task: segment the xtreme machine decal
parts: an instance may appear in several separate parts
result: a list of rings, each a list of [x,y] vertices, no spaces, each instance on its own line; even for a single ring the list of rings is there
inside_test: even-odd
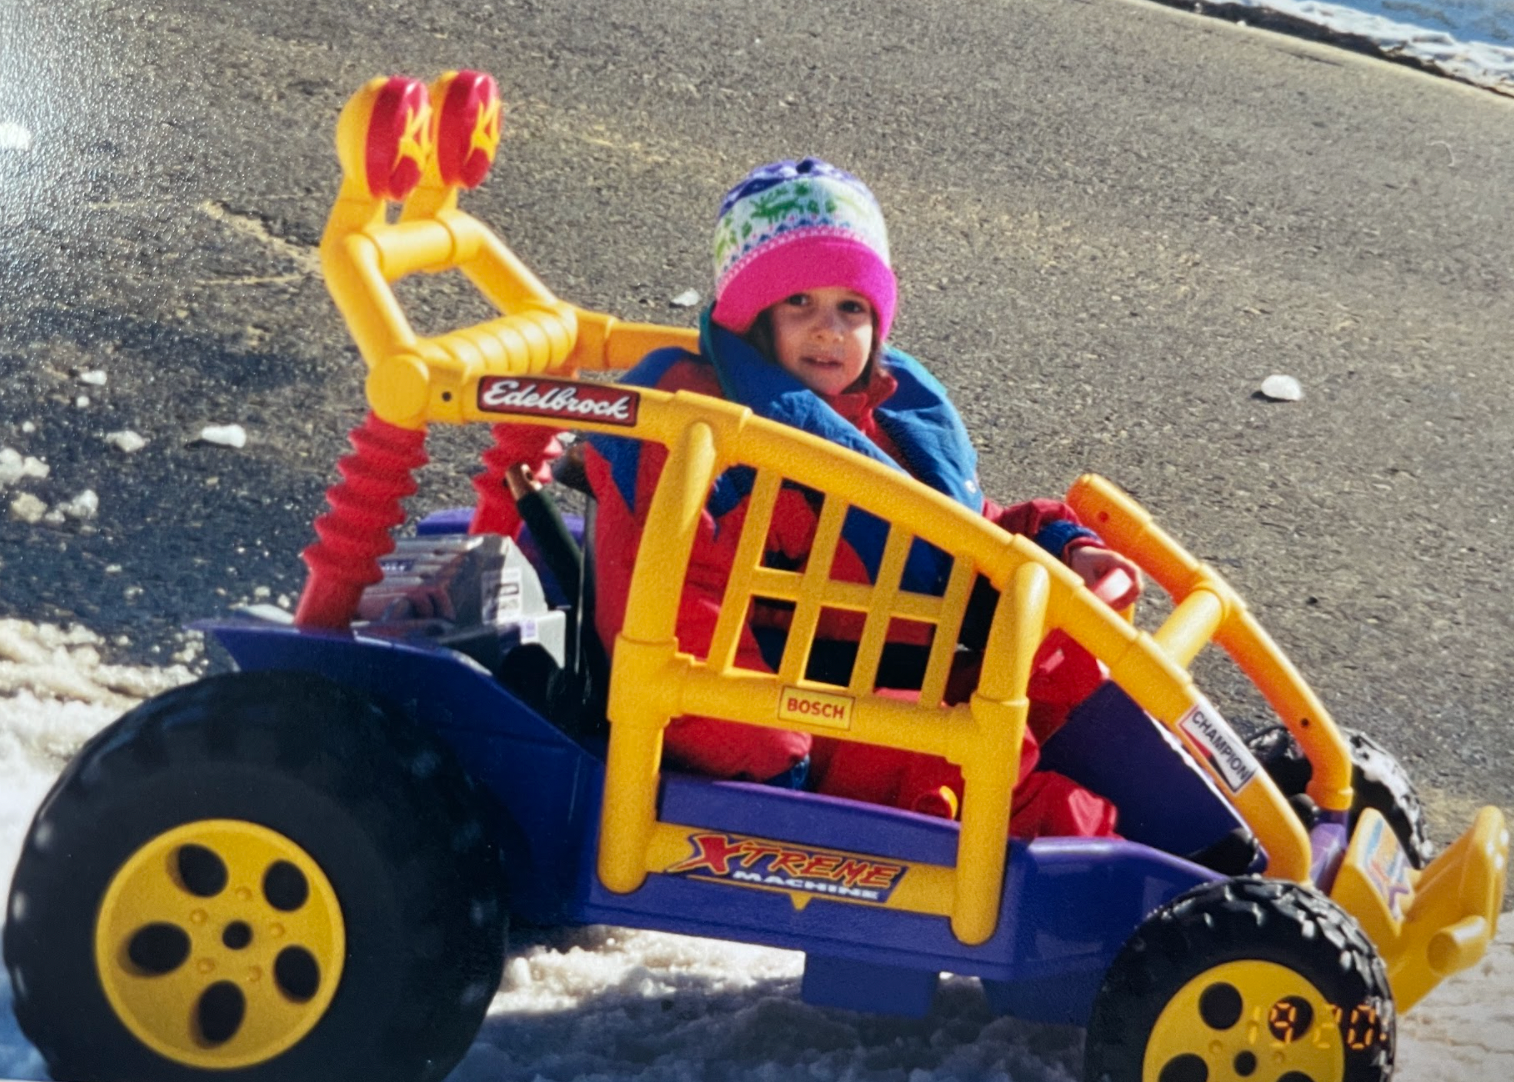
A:
[[[861,855],[827,851],[718,832],[697,832],[687,837],[692,849],[690,856],[666,868],[665,873],[747,886],[784,889],[848,900],[878,903],[886,902],[907,870],[907,866]]]

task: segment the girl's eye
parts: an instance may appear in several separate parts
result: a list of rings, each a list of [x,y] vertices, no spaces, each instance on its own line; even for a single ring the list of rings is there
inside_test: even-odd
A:
[[[809,295],[802,293],[797,293],[785,298],[784,304],[795,307],[802,307],[808,305],[809,301]]]

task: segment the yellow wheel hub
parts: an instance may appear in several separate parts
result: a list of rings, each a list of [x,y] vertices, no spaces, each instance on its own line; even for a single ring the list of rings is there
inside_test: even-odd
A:
[[[247,821],[205,820],[179,826],[148,841],[127,860],[113,878],[102,901],[95,930],[95,962],[109,1003],[126,1028],[146,1045],[174,1062],[202,1068],[229,1069],[263,1062],[293,1046],[315,1026],[328,1007],[340,981],[346,946],[341,907],[328,878],[304,850],[285,836]]]
[[[1353,1047],[1368,1047],[1377,1037],[1376,1017],[1368,1006],[1330,1003],[1308,979],[1286,966],[1264,961],[1235,961],[1205,971],[1186,984],[1166,1005],[1153,1027],[1143,1061],[1142,1082],[1343,1082],[1345,1051],[1343,1040],[1353,1042]]]

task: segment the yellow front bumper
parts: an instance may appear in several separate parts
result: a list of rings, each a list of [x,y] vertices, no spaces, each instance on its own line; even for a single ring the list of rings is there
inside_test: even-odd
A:
[[[1494,936],[1503,899],[1510,837],[1502,811],[1490,805],[1481,809],[1470,829],[1421,872],[1410,867],[1400,843],[1381,815],[1370,809],[1363,811],[1331,894],[1334,900],[1359,920],[1385,960],[1397,1008],[1405,1012],[1446,977],[1477,962]]]

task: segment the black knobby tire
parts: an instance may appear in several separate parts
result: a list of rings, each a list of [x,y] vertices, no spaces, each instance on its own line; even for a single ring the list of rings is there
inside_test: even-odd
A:
[[[1433,858],[1436,848],[1429,838],[1427,819],[1423,806],[1406,771],[1396,758],[1371,737],[1360,731],[1344,727],[1340,730],[1347,742],[1353,765],[1352,782],[1354,794],[1350,817],[1351,830],[1364,808],[1372,808],[1382,814],[1403,847],[1412,866],[1422,870]],[[1303,794],[1312,776],[1312,767],[1291,735],[1281,727],[1264,730],[1248,740],[1248,745],[1287,798]]]
[[[505,943],[504,885],[481,794],[436,734],[325,679],[305,674],[253,673],[213,677],[169,692],[136,708],[89,741],[64,772],[34,817],[13,882],[3,939],[17,1019],[57,1079],[220,1082],[426,1082],[442,1078],[469,1047],[499,982]],[[108,992],[112,959],[121,958],[118,988],[139,977],[137,948],[162,942],[140,932],[118,953],[96,950],[96,924],[117,911],[130,923],[159,904],[145,891],[138,908],[105,906],[106,890],[140,865],[170,883],[153,860],[138,860],[161,842],[227,822],[307,857],[313,880],[293,897],[256,896],[246,905],[284,910],[325,889],[325,909],[345,938],[344,950],[306,952],[305,967],[287,986],[278,965],[267,968],[282,994],[309,997],[332,974],[301,1027],[288,1027],[291,1044],[252,1062],[208,1069],[187,1053],[153,1051]],[[190,1032],[228,1040],[205,1021],[235,1026],[256,1000],[233,1002],[229,1024],[204,1013],[217,992],[200,994]],[[255,922],[238,921],[221,937],[228,949],[265,932]],[[212,907],[232,904],[223,877],[193,891]],[[155,924],[206,920],[173,897]],[[286,935],[283,925],[269,924],[268,936]],[[164,965],[182,963],[176,945]],[[143,995],[156,1011],[154,984]],[[181,845],[177,875],[186,879]],[[169,944],[186,939],[170,927]]]
[[[1353,762],[1353,821],[1363,808],[1370,807],[1382,813],[1404,847],[1411,864],[1418,869],[1426,867],[1433,859],[1435,848],[1429,838],[1427,820],[1422,803],[1405,770],[1395,757],[1365,733],[1347,729],[1342,732],[1347,738]]]
[[[1312,888],[1276,880],[1242,878],[1201,885],[1158,910],[1139,927],[1112,964],[1098,994],[1087,1031],[1084,1078],[1089,1082],[1156,1082],[1250,1075],[1264,1062],[1268,1069],[1257,1076],[1305,1082],[1384,1082],[1392,1076],[1395,1050],[1395,1015],[1387,975],[1381,959],[1354,919]],[[1271,993],[1259,997],[1269,973],[1281,972],[1341,1011],[1337,1020],[1316,1007],[1311,1014],[1299,996],[1273,1001]],[[1334,1026],[1339,1039],[1341,1069],[1338,1077],[1316,1077],[1309,1068],[1323,1038],[1315,1023]],[[1189,1051],[1168,1058],[1162,1036],[1193,1045]],[[1201,1010],[1173,1012],[1196,993]],[[1144,1075],[1149,1042],[1160,1054]],[[1252,988],[1233,975],[1260,974]]]

